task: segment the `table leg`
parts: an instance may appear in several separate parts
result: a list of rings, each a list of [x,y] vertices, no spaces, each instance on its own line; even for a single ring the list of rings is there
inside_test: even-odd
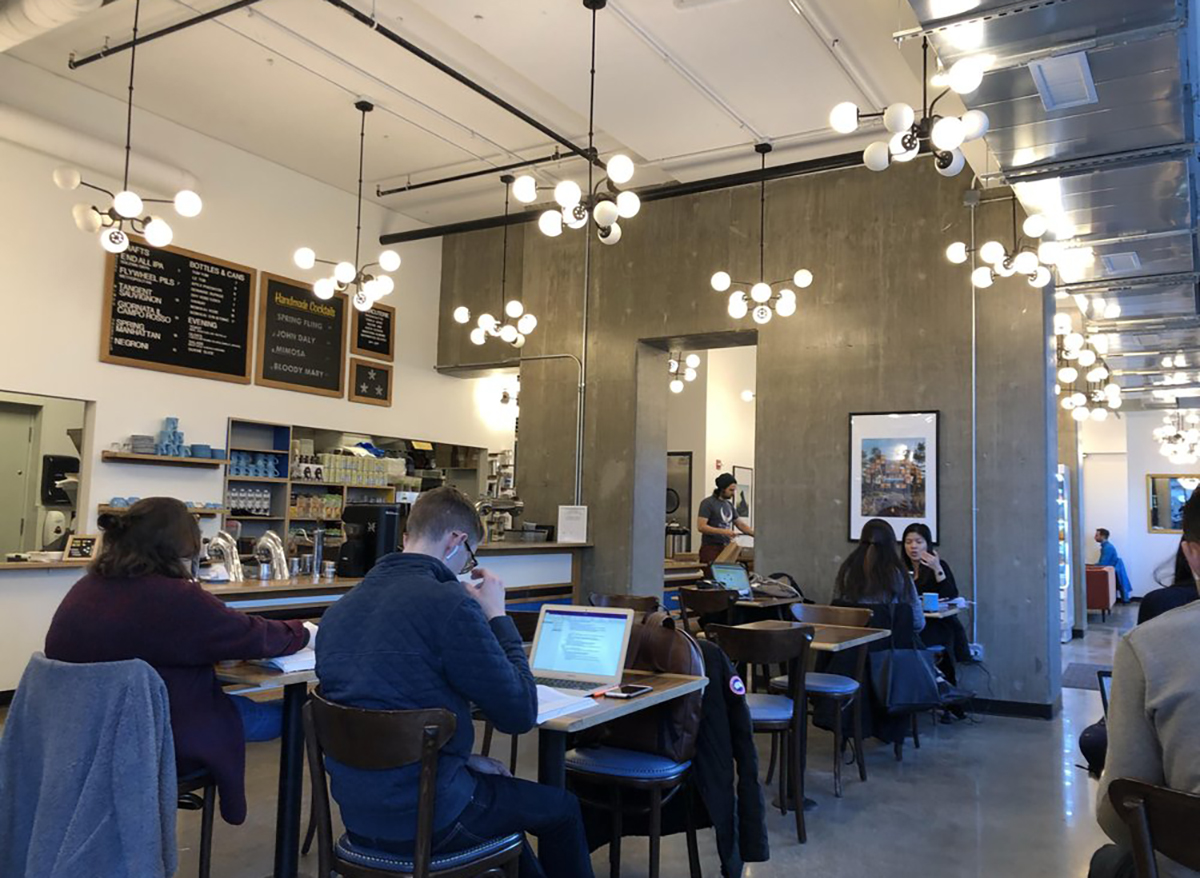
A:
[[[304,745],[302,721],[302,708],[307,696],[307,683],[297,683],[284,686],[284,697],[278,792],[273,878],[296,878],[298,871],[303,775],[303,761]]]
[[[539,783],[561,788],[565,787],[565,761],[567,733],[540,728],[538,732],[538,779]]]

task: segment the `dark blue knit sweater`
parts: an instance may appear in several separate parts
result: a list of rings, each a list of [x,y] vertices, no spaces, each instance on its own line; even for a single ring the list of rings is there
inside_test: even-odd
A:
[[[325,698],[340,704],[370,709],[421,709],[441,707],[456,713],[457,732],[442,750],[438,764],[435,829],[446,827],[467,807],[476,785],[466,766],[474,738],[470,704],[476,704],[502,733],[523,733],[533,728],[537,713],[537,691],[515,625],[506,615],[490,621],[441,560],[425,555],[398,553],[384,557],[359,585],[325,612],[317,641],[317,673]],[[347,830],[360,837],[406,842],[415,837],[419,766],[390,771],[367,771],[350,768],[327,758],[332,791]]]

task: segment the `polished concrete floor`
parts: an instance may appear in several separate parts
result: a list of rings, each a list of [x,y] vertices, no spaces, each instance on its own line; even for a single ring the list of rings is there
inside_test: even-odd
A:
[[[1095,785],[1079,767],[1078,732],[1102,715],[1098,691],[1063,690],[1063,709],[1053,721],[987,717],[944,725],[922,720],[920,750],[906,746],[903,762],[895,762],[890,747],[868,745],[869,780],[863,784],[849,768],[842,800],[832,796],[831,736],[815,729],[811,736],[807,793],[819,803],[808,815],[808,844],[796,844],[793,817],[768,812],[772,860],[746,867],[747,878],[809,874],[835,878],[875,874],[903,878],[993,878],[997,876],[1084,878],[1091,853],[1106,840],[1093,820]],[[216,821],[213,878],[263,878],[271,869],[278,744],[254,744],[249,746],[247,786],[250,811],[246,824],[235,828]],[[1108,624],[1092,624],[1086,637],[1064,647],[1063,662],[1109,663],[1119,634],[1133,624],[1134,608],[1121,608]],[[199,819],[196,813],[181,812],[179,820],[180,876],[195,875]],[[662,878],[688,875],[683,837],[671,837],[663,841]],[[635,878],[647,875],[645,839],[625,840],[622,875]],[[700,833],[700,849],[706,877],[720,875],[711,829]],[[534,777],[536,752],[532,736],[522,740],[519,775]],[[986,677],[972,668],[963,683],[986,693]],[[608,874],[607,851],[602,848],[594,858],[597,876]],[[315,856],[303,859],[300,872],[308,877],[316,874]],[[506,752],[508,739],[498,735],[498,750]]]

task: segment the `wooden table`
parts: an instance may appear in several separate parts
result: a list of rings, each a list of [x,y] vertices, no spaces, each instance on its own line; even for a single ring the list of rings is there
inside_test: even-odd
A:
[[[273,878],[297,878],[299,860],[304,741],[301,710],[307,698],[308,684],[317,682],[315,670],[286,673],[252,664],[241,662],[215,668],[219,682],[268,689],[283,688],[283,714],[278,791]]]
[[[949,607],[935,611],[925,611],[923,616],[927,619],[943,619],[953,617],[960,614],[962,608],[954,607]]]
[[[737,601],[736,606],[740,608],[751,609],[777,609],[803,602],[803,598],[799,597],[787,598],[773,598],[761,597],[763,598],[742,599]]]
[[[669,674],[655,674],[650,672],[627,670],[622,678],[622,684],[637,684],[650,686],[653,691],[630,699],[596,698],[593,706],[549,720],[538,727],[538,782],[560,787],[565,787],[565,760],[567,736],[670,701],[690,693],[703,690],[708,682],[707,677]]]
[[[835,653],[857,648],[891,636],[891,631],[887,629],[831,625],[807,622],[803,623],[778,620],[763,620],[743,624],[736,627],[760,630],[775,630],[806,626],[814,628],[814,637],[810,648],[816,651]]]

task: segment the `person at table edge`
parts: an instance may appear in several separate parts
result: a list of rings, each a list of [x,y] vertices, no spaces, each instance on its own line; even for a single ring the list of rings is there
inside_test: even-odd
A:
[[[699,561],[703,564],[711,564],[728,544],[740,533],[753,537],[756,531],[739,515],[733,499],[736,495],[737,481],[730,473],[723,473],[716,478],[714,492],[700,503],[698,515],[698,529],[702,535]]]
[[[1095,566],[1114,567],[1121,603],[1129,603],[1131,596],[1131,583],[1124,563],[1110,539],[1110,532],[1104,528],[1097,528],[1094,537],[1095,541],[1100,545],[1100,554]]]

